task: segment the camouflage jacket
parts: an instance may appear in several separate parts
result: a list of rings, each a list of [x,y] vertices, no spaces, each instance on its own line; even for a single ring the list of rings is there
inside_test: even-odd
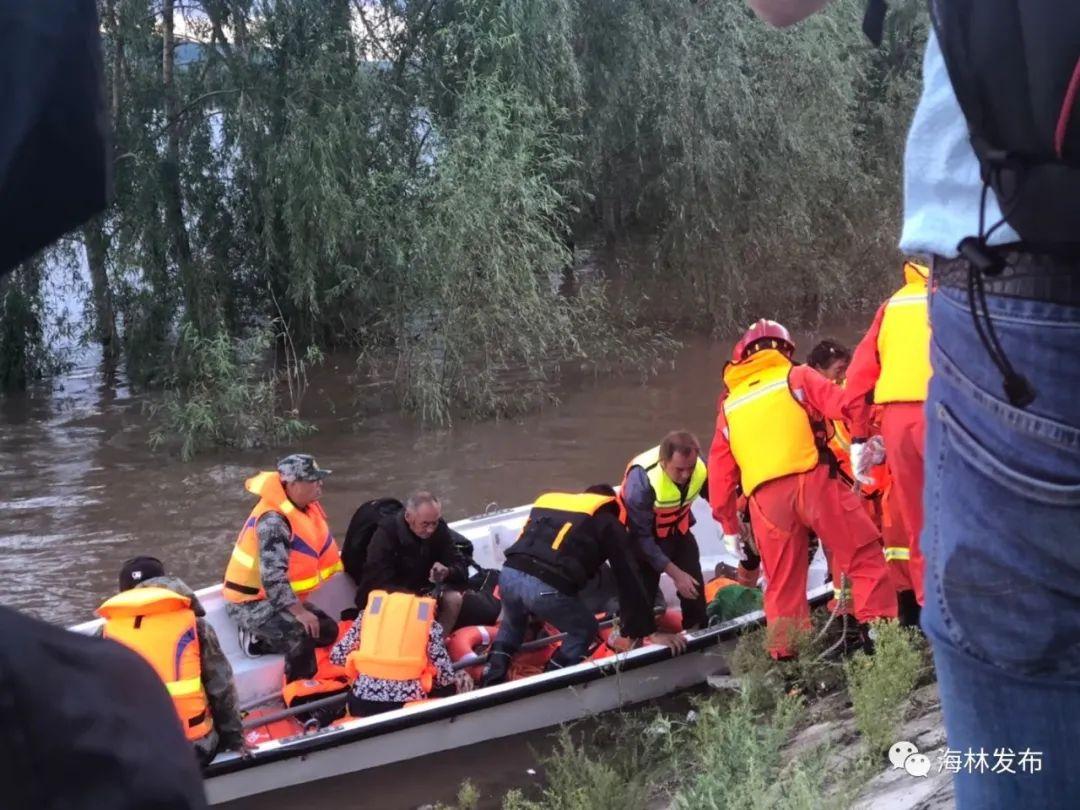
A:
[[[243,732],[238,697],[233,680],[232,668],[222,649],[215,630],[205,619],[205,611],[195,594],[181,579],[169,575],[146,580],[135,587],[161,587],[191,598],[191,607],[196,616],[196,630],[200,647],[202,683],[206,692],[214,727],[220,739],[220,747],[224,749],[237,749],[243,744]]]
[[[286,610],[298,601],[288,578],[290,547],[292,532],[287,520],[281,515],[275,512],[267,512],[260,517],[256,525],[256,532],[259,544],[259,560],[261,581],[266,594],[266,600],[273,608],[274,613]]]

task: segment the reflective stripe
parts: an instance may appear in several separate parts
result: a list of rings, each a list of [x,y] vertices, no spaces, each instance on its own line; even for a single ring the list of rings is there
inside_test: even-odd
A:
[[[927,293],[921,293],[921,294],[901,296],[895,297],[889,300],[888,307],[897,306],[904,306],[921,305],[927,303]]]
[[[560,548],[565,538],[573,526],[571,522],[565,522],[555,537],[552,543],[552,549],[557,550]]]
[[[885,547],[884,553],[886,561],[906,561],[910,560],[910,549],[907,547]]]
[[[725,414],[729,414],[738,408],[760,397],[780,388],[786,388],[788,384],[787,378],[774,382],[743,396],[725,401],[724,406]]]
[[[341,560],[320,570],[316,576],[289,582],[294,592],[310,591],[317,587],[324,581],[328,579],[336,573],[344,570]]]
[[[254,568],[255,564],[255,559],[249,554],[236,546],[233,550],[232,555],[236,562],[249,569]]]
[[[183,680],[166,682],[165,685],[169,694],[175,697],[181,697],[196,694],[202,689],[201,677],[195,677]]]

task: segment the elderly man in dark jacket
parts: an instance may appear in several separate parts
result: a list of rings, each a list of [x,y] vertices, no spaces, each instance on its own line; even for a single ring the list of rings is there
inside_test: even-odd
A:
[[[372,590],[382,590],[428,594],[438,590],[438,620],[447,634],[458,626],[494,623],[498,617],[498,602],[485,594],[465,590],[467,582],[467,564],[454,543],[454,533],[442,518],[441,505],[431,492],[419,491],[408,498],[404,509],[381,523],[372,537],[367,553],[356,603],[363,609]]]

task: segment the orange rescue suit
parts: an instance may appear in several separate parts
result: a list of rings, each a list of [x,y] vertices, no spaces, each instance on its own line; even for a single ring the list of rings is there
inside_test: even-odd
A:
[[[302,599],[334,574],[343,570],[338,547],[329,529],[324,511],[318,502],[310,504],[306,510],[300,510],[287,498],[278,472],[263,472],[245,481],[245,489],[260,497],[242,529],[233,550],[225,575],[223,594],[226,600],[237,604],[266,598],[259,570],[259,543],[256,530],[257,520],[266,512],[277,512],[288,522],[292,533],[289,555],[288,578],[294,592]]]
[[[190,606],[191,598],[162,587],[144,587],[124,591],[106,601],[95,612],[105,620],[103,636],[121,643],[138,653],[155,669],[172,698],[186,736],[190,741],[199,739],[212,732],[213,724],[206,693],[202,685],[200,648],[196,626],[196,616]]]

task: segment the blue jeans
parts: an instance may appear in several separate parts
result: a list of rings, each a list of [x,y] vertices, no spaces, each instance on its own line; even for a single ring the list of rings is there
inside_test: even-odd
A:
[[[568,635],[550,661],[557,666],[568,666],[579,663],[585,658],[597,635],[599,623],[581,600],[564,594],[534,576],[512,568],[504,568],[500,572],[499,585],[502,613],[495,643],[510,652],[515,651],[522,645],[530,614],[544,620]]]
[[[1080,529],[1080,309],[988,295],[988,308],[1006,355],[1036,389],[1036,400],[1024,410],[1010,406],[1003,393],[1001,376],[975,332],[965,292],[945,286],[933,294],[931,306],[933,375],[927,403],[925,521],[921,542],[926,561],[925,600],[921,622],[932,643],[949,746],[955,752],[986,752],[991,768],[962,766],[954,779],[958,808],[1029,808],[1075,807],[1080,801]],[[989,772],[1004,759],[1016,773]]]

